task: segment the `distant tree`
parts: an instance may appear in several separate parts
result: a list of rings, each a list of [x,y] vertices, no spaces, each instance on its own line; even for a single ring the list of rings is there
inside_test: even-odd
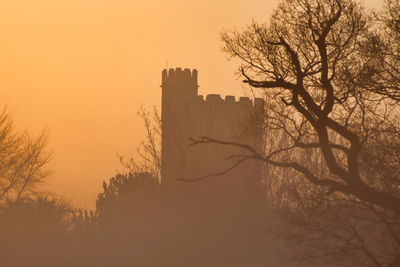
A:
[[[159,199],[160,191],[160,185],[157,179],[150,173],[143,172],[145,173],[134,173],[118,174],[111,178],[108,182],[104,181],[103,184],[103,192],[100,193],[96,201],[96,211],[98,223],[101,225],[114,225],[117,227],[127,224],[128,225],[134,223],[134,219],[141,220],[149,213],[155,214],[156,213],[152,208],[157,200]]]
[[[26,197],[16,200],[8,201],[1,210],[0,215],[0,248],[1,262],[2,266],[50,266],[59,265],[62,259],[58,258],[65,253],[65,247],[69,230],[71,226],[71,208],[67,203],[49,195],[42,195],[42,196],[31,198]]]
[[[16,201],[35,193],[38,192],[38,185],[44,181],[52,172],[47,165],[51,157],[51,153],[47,152],[46,148],[47,142],[47,136],[46,131],[42,131],[37,137],[33,138],[25,132],[20,132],[16,131],[14,122],[5,108],[0,114],[0,203],[5,204],[11,201]]]
[[[0,226],[3,236],[7,231],[7,234],[16,237],[12,235],[21,235],[22,239],[28,239],[29,235],[39,238],[54,237],[54,234],[63,235],[65,234],[68,227],[71,208],[67,203],[49,195],[46,195],[35,198],[27,198],[16,201],[9,202],[6,208],[3,208],[0,215],[2,228]],[[8,227],[5,226],[9,223]]]
[[[142,106],[141,106],[138,112],[139,117],[141,118],[144,124],[146,132],[146,137],[140,144],[136,151],[136,155],[127,160],[124,157],[120,156],[120,160],[125,169],[133,173],[147,172],[150,173],[159,180],[162,178],[160,177],[161,171],[161,119],[159,113],[154,106],[152,113]]]
[[[255,149],[241,144],[206,138],[197,139],[195,143],[216,143],[239,146],[256,158],[266,162],[268,175],[266,181],[270,203],[280,216],[281,236],[292,246],[296,259],[320,265],[327,262],[355,266],[398,266],[400,262],[400,180],[399,176],[400,136],[399,113],[400,71],[399,28],[400,9],[398,0],[386,0],[383,11],[374,15],[366,11],[358,1],[348,0],[287,0],[281,2],[273,14],[269,24],[253,23],[243,31],[234,30],[223,33],[224,50],[229,56],[240,60],[239,74],[250,87],[264,90],[266,106],[265,121],[265,155],[258,154]]]

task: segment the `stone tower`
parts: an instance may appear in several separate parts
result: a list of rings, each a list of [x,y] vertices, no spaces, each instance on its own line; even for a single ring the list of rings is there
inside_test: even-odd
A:
[[[162,157],[161,180],[164,185],[175,187],[181,187],[182,182],[177,179],[193,179],[224,171],[232,166],[245,154],[249,152],[233,146],[214,144],[199,144],[191,147],[189,137],[196,138],[204,136],[216,139],[248,145],[260,152],[263,146],[262,127],[264,107],[263,99],[256,98],[254,102],[246,97],[241,97],[237,102],[234,96],[226,96],[224,100],[217,94],[207,95],[205,100],[202,95],[198,95],[197,70],[193,70],[177,68],[162,71]],[[234,186],[241,190],[255,185],[257,180],[261,178],[262,172],[262,165],[260,161],[250,159],[225,174],[204,179],[197,183],[198,187],[203,187],[209,191],[228,186]]]

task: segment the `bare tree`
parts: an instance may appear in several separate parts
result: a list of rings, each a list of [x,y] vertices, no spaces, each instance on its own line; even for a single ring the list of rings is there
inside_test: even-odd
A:
[[[398,103],[374,90],[359,86],[363,84],[354,82],[357,77],[363,76],[370,62],[365,62],[362,56],[364,44],[370,42],[370,28],[375,21],[363,9],[357,1],[345,0],[320,1],[316,0],[289,0],[281,3],[273,15],[268,26],[254,23],[246,30],[226,32],[222,35],[226,53],[241,60],[240,72],[250,86],[264,89],[268,104],[266,122],[267,132],[281,131],[287,140],[284,145],[278,143],[269,147],[269,153],[265,156],[259,155],[259,158],[274,166],[293,169],[302,174],[312,183],[326,188],[331,193],[337,192],[356,197],[360,200],[377,205],[400,214],[400,201],[399,194],[385,191],[372,181],[376,179],[361,171],[360,158],[364,148],[374,141],[372,135],[378,131],[384,133],[396,127]],[[325,177],[290,155],[297,155],[303,151],[319,151],[323,157],[323,163],[329,171],[329,176]],[[284,153],[285,157],[279,157]],[[381,72],[385,71],[382,66]]]
[[[30,137],[27,132],[21,132],[16,131],[14,123],[5,109],[0,114],[0,202],[3,204],[7,202],[19,200],[38,192],[37,186],[45,180],[52,172],[47,165],[50,159],[51,155],[46,149],[47,141],[47,132],[44,130],[35,138]]]
[[[223,33],[224,50],[230,57],[239,59],[241,63],[238,74],[244,78],[244,83],[264,91],[266,107],[265,118],[265,155],[248,146],[205,137],[195,140],[193,144],[214,143],[237,146],[249,152],[248,157],[263,160],[267,165],[265,182],[270,203],[280,216],[279,234],[293,247],[291,251],[295,259],[319,265],[326,262],[356,266],[398,266],[400,262],[400,182],[399,163],[400,155],[399,94],[400,74],[399,70],[400,2],[396,0],[387,0],[382,12],[375,14],[367,12],[357,0],[287,0],[281,2],[268,24],[253,23],[242,31],[234,30]]]
[[[120,156],[120,160],[123,166],[131,173],[150,173],[159,180],[161,179],[160,175],[161,171],[161,119],[159,113],[154,106],[152,113],[142,106],[141,106],[138,112],[139,117],[143,120],[146,132],[146,136],[137,149],[137,154],[135,158],[131,157],[130,159],[126,160],[124,157]]]

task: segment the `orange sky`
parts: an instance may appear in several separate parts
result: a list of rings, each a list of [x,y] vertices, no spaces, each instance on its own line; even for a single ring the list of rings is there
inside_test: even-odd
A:
[[[220,52],[219,32],[224,28],[241,27],[255,20],[264,22],[276,4],[277,0],[249,0],[245,1],[229,0],[172,0],[166,1],[154,0],[0,0],[0,105],[7,105],[19,128],[35,133],[46,126],[50,131],[49,148],[55,152],[51,165],[55,172],[49,183],[49,188],[79,207],[94,207],[95,198],[100,191],[102,181],[111,177],[119,166],[117,154],[128,155],[132,154],[140,141],[144,137],[143,124],[136,114],[141,104],[149,108],[160,103],[160,73],[164,66],[197,68],[199,72],[200,93],[242,94],[242,84],[233,76],[237,65],[226,61],[225,55]],[[367,7],[380,4],[379,0],[368,0]]]

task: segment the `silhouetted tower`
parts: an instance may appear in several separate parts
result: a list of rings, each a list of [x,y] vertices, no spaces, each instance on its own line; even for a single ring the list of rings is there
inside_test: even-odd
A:
[[[187,129],[182,129],[182,127],[186,128],[187,118],[187,112],[193,108],[190,105],[196,100],[198,88],[197,81],[197,71],[193,69],[193,72],[188,69],[183,70],[178,67],[176,70],[172,69],[168,71],[163,69],[162,76],[162,111],[161,115],[162,125],[162,166],[161,170],[162,182],[164,183],[169,180],[176,178],[182,174],[180,168],[176,166],[179,161],[179,164],[183,164],[186,157],[185,153],[181,151],[183,146],[188,143],[188,138],[185,134]]]
[[[237,102],[234,96],[228,96],[224,99],[215,94],[209,95],[205,99],[198,95],[197,70],[193,70],[177,68],[178,69],[162,70],[162,158],[161,179],[163,184],[179,186],[177,179],[192,179],[219,172],[231,167],[241,156],[249,152],[230,146],[226,146],[215,144],[201,144],[194,146],[190,146],[189,138],[205,136],[217,139],[249,145],[261,153],[263,144],[262,131],[262,126],[264,111],[264,104],[263,99],[256,98],[253,103],[248,97],[241,97]],[[254,185],[256,180],[262,176],[262,162],[254,160],[249,160],[222,176],[206,178],[207,182],[200,182],[211,190],[228,184],[243,188]]]

